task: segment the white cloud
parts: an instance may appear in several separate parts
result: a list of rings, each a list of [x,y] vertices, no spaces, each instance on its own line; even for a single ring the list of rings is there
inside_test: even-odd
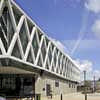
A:
[[[100,20],[98,18],[93,25],[92,28],[92,30],[97,37],[100,37]]]
[[[96,80],[100,79],[100,70],[94,70],[93,67],[93,62],[92,62],[88,60],[78,60],[80,59],[74,61],[80,66],[78,66],[81,72],[81,81],[85,80],[84,79],[84,75],[83,71],[86,71],[86,76],[87,80],[93,80],[95,75],[95,80]]]
[[[100,77],[100,70],[95,70],[93,74],[94,77],[95,75],[95,78],[97,81]]]
[[[99,18],[100,12],[100,0],[87,0],[86,4],[85,2],[85,7],[90,11],[94,12],[96,15],[97,16],[98,16]],[[96,19],[98,18],[96,17],[94,24],[92,26],[92,31],[96,36],[100,38],[100,19]]]
[[[95,13],[100,13],[100,0],[87,0],[86,4],[85,2],[85,7],[90,11],[91,11]]]
[[[96,80],[97,79],[98,79],[100,75],[98,77],[97,75],[100,71],[96,70],[97,71],[93,70],[93,62],[92,62],[88,60],[76,60],[76,62],[79,66],[79,68],[81,72],[80,74],[82,75],[80,75],[81,79],[79,80],[83,81],[84,79],[84,75],[83,71],[86,71],[86,80],[93,80],[94,75]]]
[[[91,61],[85,60],[79,61],[81,60],[76,60],[76,62],[79,66],[80,71],[83,72],[84,71],[91,72],[93,68],[93,63]]]
[[[58,48],[64,52],[70,53],[69,52],[68,50],[67,47],[64,46],[64,44],[57,40],[53,38],[49,37],[49,38]]]
[[[80,66],[78,66],[81,72],[80,75],[81,73],[80,77],[81,79],[79,80],[83,81],[84,79],[84,75],[83,71],[86,71],[86,78],[87,80],[91,80],[92,78],[92,74],[91,74],[93,70],[93,63],[91,61],[87,60],[78,60],[80,59],[74,61]]]

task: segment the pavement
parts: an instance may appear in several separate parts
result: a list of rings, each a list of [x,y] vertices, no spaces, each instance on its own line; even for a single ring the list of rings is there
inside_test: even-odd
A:
[[[63,95],[62,100],[85,100],[85,95],[84,95],[80,93],[72,93],[74,94],[69,94]],[[100,93],[97,93],[93,94],[88,94],[87,96],[87,100],[100,100]],[[60,96],[56,96],[51,99],[49,98],[41,98],[41,100],[61,100],[61,97]],[[4,98],[0,98],[0,100],[6,100]],[[20,99],[23,100],[31,100],[29,99]],[[14,100],[15,100],[15,99],[14,98]],[[19,99],[18,98],[18,100],[19,100]],[[34,100],[34,99],[33,98],[33,100]]]
[[[84,95],[80,93],[76,94],[71,94],[67,95],[62,99],[65,100],[85,100],[85,95]],[[97,93],[93,94],[88,94],[87,96],[87,100],[100,100],[100,93]]]
[[[70,94],[64,94],[66,95],[63,94],[62,100],[85,100],[85,95],[84,95],[80,93],[72,93]],[[87,100],[100,100],[100,93],[97,93],[93,94],[88,94],[87,96]],[[61,100],[61,96],[53,96],[53,98],[52,99],[48,98],[41,98],[41,100]]]

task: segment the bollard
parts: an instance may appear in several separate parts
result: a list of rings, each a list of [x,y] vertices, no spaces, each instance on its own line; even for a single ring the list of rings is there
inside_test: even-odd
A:
[[[85,100],[87,100],[87,94],[85,94]]]
[[[61,95],[61,100],[63,100],[62,93]]]

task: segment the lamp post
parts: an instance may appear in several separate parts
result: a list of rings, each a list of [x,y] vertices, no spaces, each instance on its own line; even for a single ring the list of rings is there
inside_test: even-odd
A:
[[[92,88],[94,88],[93,92],[95,93],[95,75],[94,78],[94,87]]]
[[[86,87],[86,71],[84,69],[84,90],[85,100],[87,100],[87,96]]]

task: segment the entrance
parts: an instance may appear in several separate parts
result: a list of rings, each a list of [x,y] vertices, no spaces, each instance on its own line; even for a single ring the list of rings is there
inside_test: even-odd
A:
[[[16,74],[18,75],[12,74],[0,74],[0,95],[5,96],[22,96],[35,94],[35,75],[20,75]]]

